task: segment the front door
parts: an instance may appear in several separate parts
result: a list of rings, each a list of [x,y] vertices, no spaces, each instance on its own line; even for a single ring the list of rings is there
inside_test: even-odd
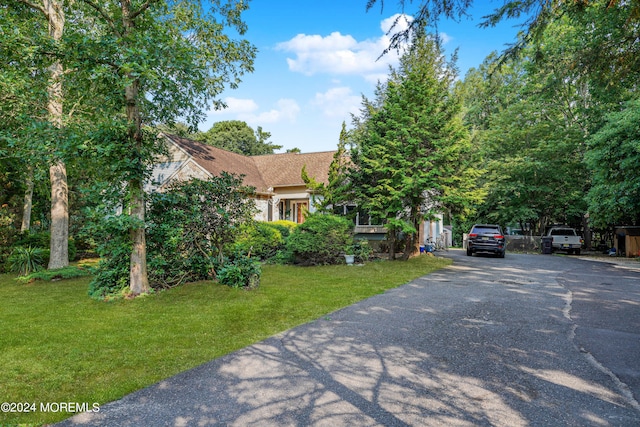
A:
[[[294,214],[295,222],[296,222],[300,224],[304,222],[304,217],[306,213],[308,210],[308,202],[304,201],[306,202],[295,202],[294,205]]]

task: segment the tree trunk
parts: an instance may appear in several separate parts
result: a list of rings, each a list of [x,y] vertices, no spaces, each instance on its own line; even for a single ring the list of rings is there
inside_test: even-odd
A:
[[[61,268],[69,265],[68,252],[69,219],[68,210],[68,192],[66,167],[62,159],[56,159],[50,167],[51,193],[51,233],[49,269]],[[63,65],[57,60],[50,68],[50,81],[48,91],[48,108],[49,120],[52,125],[58,128],[62,128],[62,104],[63,98],[62,83]],[[49,25],[49,36],[56,42],[61,41],[65,21],[64,12],[62,3],[55,0],[44,0],[44,6]]]
[[[130,184],[131,200],[131,215],[133,220],[133,224],[130,230],[130,234],[133,245],[130,261],[130,290],[133,295],[137,295],[149,292],[149,287],[147,271],[145,227],[144,228],[145,212],[144,187],[142,181],[132,181]]]
[[[32,207],[33,191],[34,187],[33,176],[33,168],[28,166],[27,175],[25,180],[26,188],[24,197],[23,212],[21,228],[21,232],[25,232],[30,230],[31,218]]]
[[[388,231],[389,240],[388,260],[395,260],[395,256],[396,236],[396,232],[395,228],[393,228]]]
[[[583,215],[582,219],[583,229],[583,236],[585,247],[588,250],[592,248],[592,238],[591,231],[589,223],[588,218],[587,216]]]
[[[413,233],[407,233],[405,240],[405,246],[403,255],[402,259],[406,261],[413,255],[417,252],[419,252],[419,248],[418,233],[417,232]],[[420,226],[418,216],[418,212],[417,208],[411,208],[411,216],[413,224],[415,230],[419,230]]]
[[[129,129],[128,140],[132,144],[133,162],[137,167],[139,175],[130,180],[129,185],[131,200],[130,214],[133,219],[130,232],[133,245],[130,260],[130,290],[133,295],[148,293],[150,289],[148,279],[146,253],[145,222],[145,198],[143,176],[144,167],[142,158],[143,146],[142,119],[139,107],[140,87],[140,79],[131,75],[127,75],[131,82],[125,89],[126,112]],[[125,29],[125,36],[132,31],[135,25],[132,19],[131,4],[130,0],[122,0],[121,6],[123,22]]]
[[[51,233],[49,269],[56,269],[65,267],[69,265],[68,252],[68,231],[69,227],[68,204],[68,195],[66,169],[65,165],[61,160],[50,167],[50,178],[52,191],[51,198]]]

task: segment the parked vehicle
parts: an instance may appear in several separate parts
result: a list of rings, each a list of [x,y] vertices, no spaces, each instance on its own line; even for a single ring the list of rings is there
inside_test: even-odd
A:
[[[466,245],[467,256],[471,256],[475,253],[492,253],[501,258],[505,258],[506,247],[505,238],[502,229],[499,225],[487,224],[477,224],[473,226],[468,235]]]
[[[581,236],[573,228],[566,226],[554,226],[549,228],[547,232],[546,237],[552,238],[552,252],[559,251],[565,251],[569,254],[580,254],[583,243],[584,242]]]

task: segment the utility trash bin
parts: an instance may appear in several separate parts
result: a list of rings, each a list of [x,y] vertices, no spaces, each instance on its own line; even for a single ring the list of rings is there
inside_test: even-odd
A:
[[[552,249],[553,237],[542,237],[542,254],[552,254]]]

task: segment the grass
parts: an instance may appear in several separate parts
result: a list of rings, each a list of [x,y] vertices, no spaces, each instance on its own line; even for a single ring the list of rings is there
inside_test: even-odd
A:
[[[163,379],[296,326],[313,320],[363,299],[400,285],[449,264],[449,260],[433,257],[417,257],[405,262],[374,262],[361,267],[337,266],[314,267],[264,266],[260,289],[253,291],[238,290],[210,282],[199,282],[129,301],[98,302],[87,297],[89,277],[74,278],[52,282],[17,283],[14,275],[0,275],[0,402],[33,402],[37,406],[53,402],[106,403]],[[0,425],[53,423],[73,414],[37,411],[30,413],[0,412]]]

